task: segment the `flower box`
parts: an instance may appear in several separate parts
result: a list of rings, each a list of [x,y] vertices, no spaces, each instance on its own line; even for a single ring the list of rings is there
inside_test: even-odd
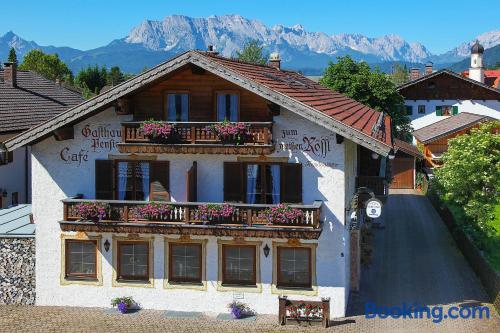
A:
[[[148,120],[141,124],[141,129],[146,137],[152,142],[161,144],[170,143],[175,143],[177,140],[177,136],[174,125],[170,124],[166,122],[152,120]]]
[[[85,221],[101,222],[111,215],[110,205],[106,203],[96,202],[90,202],[86,203],[82,203],[75,205],[74,214],[80,218],[80,220]]]
[[[330,325],[330,298],[323,298],[319,301],[288,300],[287,296],[279,297],[279,321],[281,325],[291,324],[312,326],[317,325],[321,325],[326,328]]]
[[[233,217],[236,213],[236,209],[232,206],[226,203],[222,204],[204,204],[198,206],[194,213],[194,220],[201,222],[205,224],[230,223]]]
[[[220,123],[211,125],[206,127],[206,130],[216,135],[223,144],[242,145],[247,142],[252,141],[253,137],[252,133],[249,130],[249,125],[239,122],[232,123],[226,120]]]

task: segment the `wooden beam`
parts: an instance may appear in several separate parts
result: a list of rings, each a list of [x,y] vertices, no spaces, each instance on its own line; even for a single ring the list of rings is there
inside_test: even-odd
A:
[[[115,111],[117,115],[128,115],[133,113],[132,107],[132,103],[130,99],[126,98],[118,98],[115,107]]]
[[[67,127],[62,127],[57,129],[53,131],[54,135],[56,141],[62,141],[72,139],[74,139],[74,127],[72,126],[65,126]]]

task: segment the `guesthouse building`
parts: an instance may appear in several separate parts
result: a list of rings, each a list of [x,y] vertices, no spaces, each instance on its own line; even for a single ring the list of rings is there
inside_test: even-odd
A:
[[[245,303],[258,313],[278,313],[278,297],[284,295],[293,300],[318,301],[329,299],[329,308],[322,308],[333,317],[344,317],[350,288],[351,270],[350,230],[358,213],[352,203],[360,170],[360,155],[369,154],[372,160],[385,160],[393,151],[390,118],[306,78],[297,73],[281,69],[279,57],[274,54],[268,65],[258,65],[221,57],[213,52],[189,51],[165,62],[7,141],[4,148],[9,151],[30,145],[33,177],[32,208],[36,231],[36,305],[109,307],[111,298],[130,295],[144,308],[180,311],[227,312],[227,304],[235,299]]]

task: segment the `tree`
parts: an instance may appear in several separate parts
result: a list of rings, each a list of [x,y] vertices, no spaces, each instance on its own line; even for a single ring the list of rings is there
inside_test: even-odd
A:
[[[100,68],[96,65],[93,67],[90,66],[85,69],[79,71],[75,78],[75,84],[81,87],[85,93],[84,92],[84,97],[91,97],[92,94],[98,94],[101,90],[107,83],[108,74],[107,70],[104,66]]]
[[[241,52],[236,51],[236,58],[243,61],[248,62],[259,64],[266,64],[268,61],[268,56],[263,50],[263,48],[257,40],[250,40],[246,42]]]
[[[404,108],[404,100],[403,96],[399,94],[394,83],[383,73],[378,70],[372,71],[366,62],[356,62],[349,56],[339,57],[337,63],[330,62],[320,82],[324,86],[328,87],[378,111],[386,112],[392,119],[393,129],[393,134],[397,137],[403,140],[408,140],[410,136],[411,130],[410,119],[406,114]]]
[[[17,55],[15,50],[12,46],[9,51],[8,60],[8,62],[15,63],[17,63]]]
[[[65,63],[60,60],[57,54],[46,54],[40,50],[30,50],[26,55],[22,63],[19,67],[19,69],[24,70],[30,70],[34,71],[48,79],[53,81],[58,80],[66,82],[72,82],[73,77],[72,73]]]
[[[409,81],[409,73],[407,68],[406,65],[403,66],[399,64],[395,64],[393,68],[393,70],[390,76],[391,81],[397,86],[401,85]]]
[[[125,75],[123,74],[118,66],[115,66],[110,68],[109,72],[107,73],[106,82],[107,85],[112,86],[116,85],[124,81],[125,81]]]
[[[487,236],[492,230],[489,222],[494,219],[495,207],[499,203],[500,181],[500,137],[494,130],[500,127],[500,120],[482,124],[479,128],[472,129],[470,133],[459,136],[448,141],[448,150],[443,156],[443,166],[435,171],[435,178],[438,192],[445,199],[453,202],[462,207],[471,224],[466,226],[467,230]]]

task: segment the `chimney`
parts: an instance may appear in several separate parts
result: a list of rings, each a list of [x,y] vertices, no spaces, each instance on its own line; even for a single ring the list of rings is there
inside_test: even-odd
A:
[[[215,51],[215,49],[213,45],[208,45],[207,48],[207,53],[215,55],[219,54],[217,53],[219,52]]]
[[[426,63],[425,68],[425,75],[431,74],[433,71],[433,63],[429,61],[429,62]]]
[[[4,65],[3,76],[5,84],[9,85],[12,87],[16,87],[17,83],[17,63],[13,62],[5,62]]]
[[[281,62],[279,53],[275,52],[274,52],[270,54],[269,59],[268,65],[275,68],[279,70],[280,68],[280,62]]]
[[[412,68],[410,72],[410,80],[415,80],[419,78],[420,76],[420,72],[419,68]]]

